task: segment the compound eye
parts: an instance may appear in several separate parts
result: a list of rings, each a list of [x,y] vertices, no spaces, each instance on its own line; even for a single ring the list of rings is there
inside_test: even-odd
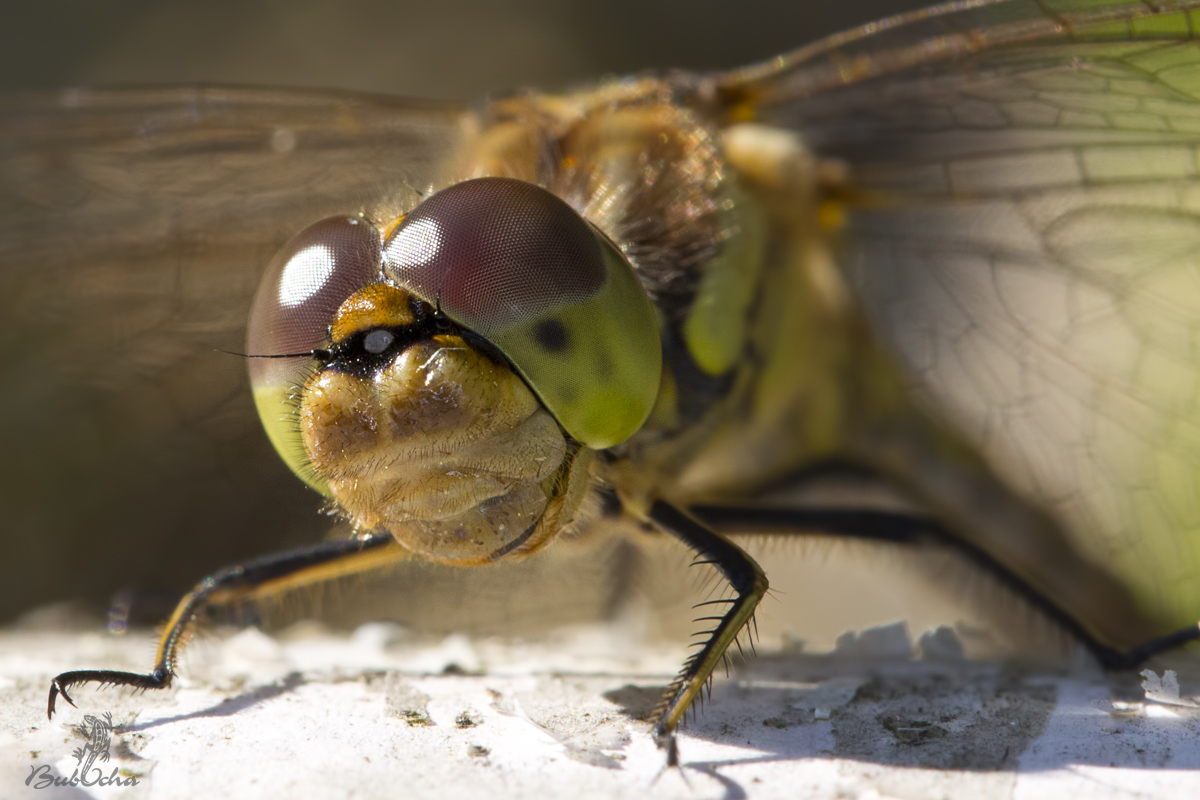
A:
[[[509,359],[547,408],[574,438],[594,448],[610,447],[628,438],[644,423],[658,395],[661,369],[661,344],[655,311],[622,252],[555,194],[530,183],[505,178],[482,178],[459,183],[431,196],[401,221],[384,246],[383,274],[401,288],[432,305],[455,323],[487,339]]]
[[[329,328],[341,303],[359,289],[380,280],[381,235],[373,225],[355,218],[332,217],[313,224],[292,238],[274,257],[267,268],[253,302],[247,333],[247,352],[254,356],[298,355],[293,358],[249,358],[250,380],[259,414],[273,445],[293,471],[318,490],[324,490],[309,468],[295,415],[298,404],[298,392],[317,365],[311,351],[325,348],[329,342]]]

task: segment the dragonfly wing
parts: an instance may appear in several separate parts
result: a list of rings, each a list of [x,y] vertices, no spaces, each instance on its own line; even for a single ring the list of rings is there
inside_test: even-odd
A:
[[[25,580],[0,590],[0,616],[60,596],[55,576],[70,565],[88,564],[88,572],[72,576],[76,594],[95,599],[123,584],[176,586],[231,558],[315,538],[329,523],[313,512],[320,500],[301,488],[264,442],[250,397],[244,360],[216,350],[242,351],[249,303],[266,262],[288,237],[324,215],[360,213],[384,217],[405,211],[441,179],[441,164],[463,136],[464,115],[457,108],[338,93],[215,88],[176,88],[19,95],[0,98],[0,341],[7,356],[0,413],[5,421],[0,485],[7,518],[0,537],[11,559],[24,561]]]
[[[1061,522],[1078,551],[1116,576],[1163,625],[1192,625],[1200,612],[1200,272],[1200,47],[1190,39],[1193,11],[1153,14],[1144,4],[1128,4],[1076,16],[1066,5],[1015,2],[913,19],[914,29],[934,38],[893,46],[900,32],[886,29],[878,41],[833,42],[773,75],[743,76],[759,95],[781,101],[762,112],[767,119],[797,128],[817,152],[844,160],[849,166],[845,260],[848,276],[876,330],[896,355],[918,401],[967,437],[1005,483]],[[831,71],[839,62],[844,67],[839,84]]]

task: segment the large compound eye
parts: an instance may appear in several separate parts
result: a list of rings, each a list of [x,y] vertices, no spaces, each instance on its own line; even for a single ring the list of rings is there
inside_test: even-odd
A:
[[[654,309],[621,251],[558,197],[535,185],[507,178],[481,178],[457,184],[429,197],[402,221],[384,246],[383,271],[389,280],[432,305],[456,323],[486,338],[512,362],[548,409],[572,437],[594,448],[612,447],[638,431],[657,399],[661,374],[661,342]]]
[[[253,356],[298,355],[293,358],[249,358],[249,372],[256,405],[271,443],[294,472],[319,491],[326,491],[322,482],[312,473],[300,436],[296,416],[298,392],[317,365],[310,352],[327,347],[329,328],[341,303],[357,290],[380,279],[381,236],[367,221],[335,216],[313,224],[291,239],[269,263],[254,300],[248,325],[247,352]]]

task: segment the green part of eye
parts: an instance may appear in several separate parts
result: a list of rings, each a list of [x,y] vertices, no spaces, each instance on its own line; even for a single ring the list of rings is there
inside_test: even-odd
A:
[[[595,449],[609,448],[628,439],[644,424],[658,396],[662,367],[661,341],[656,312],[627,260],[611,242],[597,233],[602,246],[607,280],[599,291],[583,301],[554,308],[541,315],[492,334],[489,339],[512,362],[551,413],[572,437]]]
[[[739,191],[730,186],[722,199],[728,210],[724,212],[721,227],[726,233],[719,253],[706,267],[694,301],[683,326],[684,339],[690,355],[699,367],[710,375],[722,375],[734,366],[742,354],[748,333],[750,306],[754,299],[763,257],[764,223],[761,210]]]
[[[253,392],[254,401],[266,434],[278,454],[293,473],[309,486],[326,497],[333,497],[329,485],[314,472],[302,439],[297,418],[297,405],[293,381],[271,382],[255,386]]]

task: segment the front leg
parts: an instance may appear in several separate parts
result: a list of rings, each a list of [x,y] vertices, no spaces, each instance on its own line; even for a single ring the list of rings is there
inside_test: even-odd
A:
[[[109,670],[81,670],[62,673],[51,682],[46,715],[52,719],[58,696],[75,706],[68,692],[71,687],[86,683],[132,687],[145,690],[169,687],[176,673],[177,659],[183,643],[201,611],[210,605],[262,598],[269,595],[282,593],[301,586],[385,565],[407,557],[409,552],[397,544],[391,535],[384,533],[326,542],[264,557],[224,569],[200,582],[180,602],[166,625],[158,648],[155,666],[149,673],[143,674]]]
[[[658,744],[667,751],[667,766],[678,766],[678,752],[675,736],[678,725],[691,704],[710,679],[713,671],[742,630],[751,622],[755,610],[768,588],[768,581],[761,567],[742,549],[667,502],[658,499],[650,508],[649,517],[656,526],[684,543],[700,557],[697,563],[708,563],[715,567],[728,582],[736,594],[733,598],[710,601],[702,605],[727,605],[726,611],[719,615],[700,617],[697,621],[707,620],[716,622],[698,651],[690,656],[655,711],[656,718],[655,733]]]

